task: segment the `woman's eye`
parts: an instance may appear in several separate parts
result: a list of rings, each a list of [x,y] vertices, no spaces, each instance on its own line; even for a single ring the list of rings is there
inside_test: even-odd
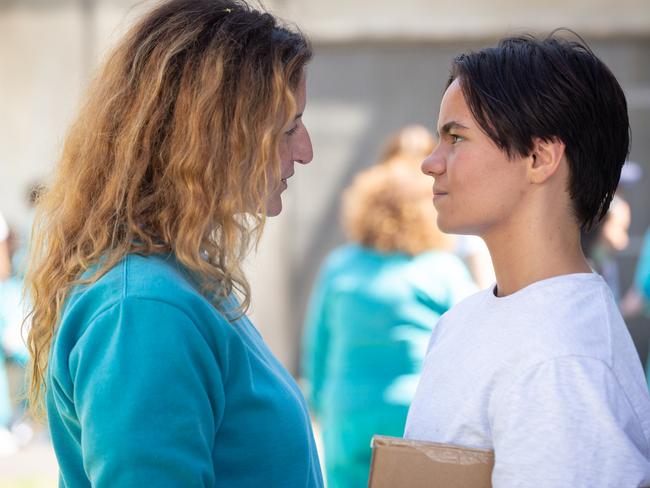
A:
[[[286,135],[290,136],[292,135],[297,131],[298,127],[297,125],[285,132]]]
[[[460,136],[455,134],[450,134],[451,142],[453,144],[455,144],[463,140],[464,139]]]

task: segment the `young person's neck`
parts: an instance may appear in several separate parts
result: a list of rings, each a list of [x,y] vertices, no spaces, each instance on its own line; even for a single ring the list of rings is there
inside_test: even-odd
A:
[[[575,273],[592,272],[581,249],[579,227],[570,219],[563,220],[548,218],[533,219],[524,220],[509,227],[515,230],[502,229],[482,236],[490,251],[496,275],[498,296],[506,296],[538,281],[557,276]]]

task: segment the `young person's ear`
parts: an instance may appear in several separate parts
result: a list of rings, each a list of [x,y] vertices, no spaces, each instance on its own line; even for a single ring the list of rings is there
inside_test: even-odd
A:
[[[544,140],[537,138],[534,139],[533,150],[530,156],[527,170],[530,183],[538,184],[543,183],[556,173],[565,154],[565,143],[558,139],[554,139]]]

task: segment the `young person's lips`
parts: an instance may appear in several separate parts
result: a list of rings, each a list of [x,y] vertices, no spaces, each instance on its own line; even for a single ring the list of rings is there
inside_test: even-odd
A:
[[[445,191],[439,190],[441,189],[434,188],[433,191],[433,196],[434,200],[441,198],[447,195],[448,193]]]

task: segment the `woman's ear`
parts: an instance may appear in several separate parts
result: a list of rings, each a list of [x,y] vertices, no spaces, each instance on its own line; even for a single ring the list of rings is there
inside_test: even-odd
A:
[[[543,183],[556,173],[565,154],[565,144],[557,138],[546,140],[535,138],[533,142],[533,150],[529,157],[527,170],[529,181],[535,184],[539,184]]]

